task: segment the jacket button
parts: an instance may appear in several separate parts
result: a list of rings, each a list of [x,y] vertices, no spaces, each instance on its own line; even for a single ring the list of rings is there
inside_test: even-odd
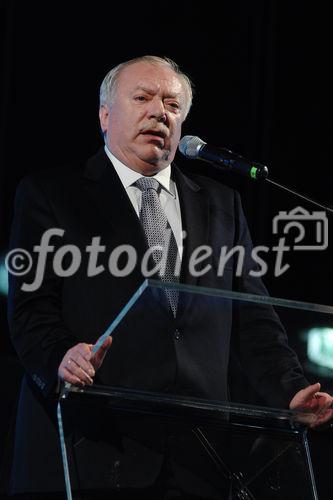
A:
[[[181,336],[181,334],[179,330],[177,328],[174,333],[174,337],[176,340],[180,340]]]

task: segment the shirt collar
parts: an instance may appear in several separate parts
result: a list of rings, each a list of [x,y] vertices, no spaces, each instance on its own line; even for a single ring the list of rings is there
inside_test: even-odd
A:
[[[108,157],[112,163],[125,189],[133,185],[139,178],[143,177],[142,174],[135,171],[128,167],[114,156],[105,144],[104,148]],[[175,187],[174,183],[171,179],[171,165],[168,165],[167,167],[160,171],[152,177],[157,180],[160,184],[168,193],[174,197],[176,196],[175,191]]]

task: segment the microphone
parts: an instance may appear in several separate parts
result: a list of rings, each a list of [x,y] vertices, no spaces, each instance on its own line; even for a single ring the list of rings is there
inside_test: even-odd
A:
[[[250,161],[237,154],[227,149],[219,148],[209,145],[198,137],[186,135],[180,140],[179,147],[179,151],[186,157],[190,159],[201,159],[213,163],[215,166],[222,167],[232,170],[254,180],[265,180],[268,175],[268,169],[266,166],[259,163]]]

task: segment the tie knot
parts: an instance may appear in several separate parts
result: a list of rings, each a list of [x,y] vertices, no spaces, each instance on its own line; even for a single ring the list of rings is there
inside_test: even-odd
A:
[[[152,189],[156,191],[158,191],[160,186],[158,181],[156,179],[149,177],[140,177],[136,182],[136,186],[142,191],[147,191],[148,189]]]

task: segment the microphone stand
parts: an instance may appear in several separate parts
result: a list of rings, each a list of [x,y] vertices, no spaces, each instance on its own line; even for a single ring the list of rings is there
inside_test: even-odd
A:
[[[302,199],[306,200],[306,201],[311,203],[316,206],[325,210],[330,213],[333,213],[333,208],[328,206],[326,206],[303,194],[299,193],[299,192],[279,183],[269,178],[268,178],[262,180],[266,180],[269,183],[279,188],[295,195]]]
[[[261,164],[254,162],[250,162],[239,156],[240,160],[237,162],[238,170],[234,169],[234,171],[256,182],[267,182],[287,192],[291,193],[304,200],[316,206],[325,210],[330,213],[333,213],[333,208],[318,202],[310,197],[300,193],[299,192],[273,180],[268,177],[269,172],[267,167]],[[235,160],[223,159],[223,164],[216,161],[204,160],[207,161],[218,170],[223,170],[229,172],[233,172],[233,165],[235,164]]]

